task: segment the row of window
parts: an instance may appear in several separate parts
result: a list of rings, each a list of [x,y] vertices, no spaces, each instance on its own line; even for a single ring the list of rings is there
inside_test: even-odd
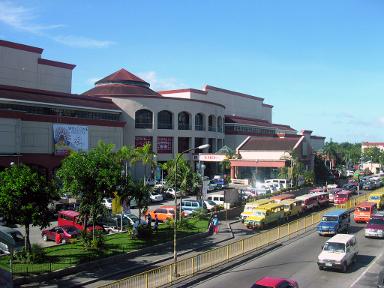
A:
[[[230,133],[228,134],[235,133],[247,133],[261,135],[271,135],[275,134],[276,131],[273,129],[262,128],[254,126],[242,126],[235,124],[226,124],[225,129],[225,133]]]
[[[198,131],[206,131],[206,127],[208,126],[208,131],[219,132],[223,132],[223,118],[220,116],[209,115],[206,123],[205,115],[201,113],[195,114],[194,129]],[[153,115],[152,111],[146,109],[142,109],[135,112],[135,128],[144,129],[153,129]],[[165,110],[158,112],[157,129],[173,129],[173,116],[172,112]],[[183,111],[183,112],[178,113],[178,130],[192,130],[192,116],[187,112]]]
[[[119,114],[115,114],[95,112],[77,110],[65,109],[60,109],[44,107],[13,104],[0,103],[0,109],[23,112],[32,114],[45,115],[51,115],[67,117],[80,118],[84,119],[107,120],[115,120],[115,121],[119,120]]]
[[[157,142],[156,153],[161,154],[173,154],[173,137],[157,136]],[[178,154],[191,148],[191,137],[178,137],[177,139],[178,149]],[[217,139],[217,143],[215,138],[209,138],[207,143],[211,145],[208,149],[208,153],[214,153],[223,146],[223,139]],[[135,136],[135,147],[141,147],[148,142],[153,147],[153,136]],[[194,147],[200,146],[206,143],[206,138],[200,138],[196,137],[195,140]]]

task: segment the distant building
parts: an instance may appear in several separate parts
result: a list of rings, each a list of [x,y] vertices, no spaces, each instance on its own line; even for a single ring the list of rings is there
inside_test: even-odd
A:
[[[384,151],[384,142],[362,142],[361,148],[363,153],[365,152],[363,151],[369,148],[373,148],[375,147],[377,148],[381,151]]]

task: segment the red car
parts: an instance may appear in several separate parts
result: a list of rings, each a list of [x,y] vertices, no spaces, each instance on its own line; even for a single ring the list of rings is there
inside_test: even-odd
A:
[[[269,277],[265,277],[260,279],[250,288],[299,288],[298,283],[294,280],[285,278]]]
[[[60,233],[61,237],[61,241],[62,243],[66,243],[71,239],[75,238],[79,236],[80,232],[76,227],[72,226],[67,226],[59,227],[61,226],[57,226],[50,229],[47,229],[43,230],[41,234],[44,241],[46,241],[50,240],[55,241],[56,233]]]

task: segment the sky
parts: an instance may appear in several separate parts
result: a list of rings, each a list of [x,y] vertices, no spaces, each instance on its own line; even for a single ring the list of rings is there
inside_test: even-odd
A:
[[[264,98],[266,103],[273,106],[273,123],[287,124],[298,130],[304,129],[313,130],[313,134],[327,137],[327,141],[343,142],[384,141],[384,56],[384,0],[323,0],[319,1],[297,0],[241,0],[235,1],[213,0],[93,1],[52,0],[0,1],[0,39],[45,48],[42,57],[77,65],[73,72],[72,93],[82,93],[94,86],[94,82],[120,69],[124,68],[149,82],[153,90],[188,88],[201,89],[207,84]]]

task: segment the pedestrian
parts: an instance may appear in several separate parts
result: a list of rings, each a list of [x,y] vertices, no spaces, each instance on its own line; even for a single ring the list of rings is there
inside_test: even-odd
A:
[[[55,239],[56,244],[60,244],[62,242],[62,238],[61,234],[57,231],[56,230]]]
[[[214,229],[214,233],[217,234],[219,230],[219,220],[217,214],[215,214],[212,220],[213,228]]]
[[[155,214],[155,218],[154,231],[157,232],[159,223],[158,216],[159,215]]]
[[[148,227],[151,227],[152,218],[150,213],[148,213],[147,219],[147,223]]]
[[[131,238],[134,239],[138,238],[138,229],[139,221],[135,221],[133,225],[133,228]]]

